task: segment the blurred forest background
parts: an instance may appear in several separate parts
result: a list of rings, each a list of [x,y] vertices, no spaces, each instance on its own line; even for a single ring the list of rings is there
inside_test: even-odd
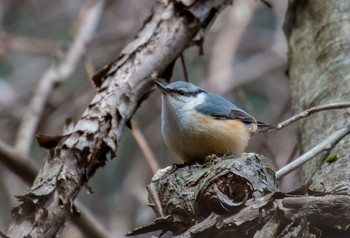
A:
[[[288,78],[286,73],[287,63],[287,47],[282,28],[288,1],[271,0],[271,9],[258,0],[238,0],[222,12],[206,35],[203,50],[205,55],[199,55],[199,47],[192,47],[183,52],[190,81],[208,90],[222,95],[247,111],[259,120],[272,124],[277,123],[292,115]],[[39,0],[0,0],[0,140],[12,146],[16,145],[20,126],[37,87],[48,69],[56,67],[63,60],[75,37],[88,4],[94,1],[70,0],[51,1]],[[140,140],[140,132],[150,147],[160,167],[165,167],[179,162],[165,146],[160,131],[160,112],[161,106],[160,93],[156,90],[142,105],[133,118],[139,130],[133,135],[129,130],[125,130],[118,151],[117,158],[111,159],[103,169],[98,171],[89,183],[95,193],[89,194],[84,188],[78,197],[115,237],[122,237],[130,229],[150,222],[155,215],[147,205],[147,195],[146,186],[151,180],[153,173],[134,135]],[[93,74],[116,58],[121,50],[135,35],[150,14],[154,0],[118,0],[106,2],[96,30],[86,47],[86,50],[65,81],[55,83],[55,87],[50,92],[35,133],[53,135],[60,134],[66,118],[73,118],[76,122],[96,92],[90,80]],[[281,167],[298,155],[296,148],[297,139],[293,125],[282,130],[255,136],[246,151],[261,153],[268,157],[272,166],[277,169]],[[24,194],[29,187],[0,162],[0,229],[5,231],[10,221],[11,208],[18,204],[15,195]],[[18,147],[13,148],[19,152],[29,154],[39,169],[46,150],[39,147],[33,136],[29,153]],[[281,189],[285,191],[294,188],[298,185],[297,173],[293,173],[282,180]],[[172,80],[184,80],[183,69],[179,59],[174,68]],[[80,237],[79,230],[68,225],[62,236],[69,237]]]

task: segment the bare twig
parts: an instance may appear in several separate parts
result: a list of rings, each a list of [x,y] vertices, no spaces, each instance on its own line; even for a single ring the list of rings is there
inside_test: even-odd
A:
[[[82,18],[79,21],[80,25],[76,36],[64,60],[57,65],[53,65],[47,70],[39,81],[39,83],[35,90],[34,95],[27,110],[22,119],[19,130],[15,147],[24,153],[28,153],[35,132],[42,113],[46,102],[54,86],[58,83],[60,83],[67,79],[73,72],[77,63],[85,51],[86,45],[91,39],[94,33],[102,12],[104,4],[104,0],[99,0],[97,1],[86,1],[87,6],[82,8],[81,13]]]
[[[344,137],[350,133],[350,125],[348,125],[343,128],[335,132],[330,136],[319,144],[314,147],[310,150],[292,162],[280,169],[276,172],[276,178],[279,179],[298,168],[313,158],[318,154],[324,151],[326,151],[332,148]]]
[[[36,167],[32,161],[34,160],[25,155],[21,154],[17,150],[0,140],[0,162],[2,163],[26,183],[30,186],[32,184],[38,171]],[[85,236],[89,237],[93,237],[104,238],[108,237],[108,233],[102,225],[92,214],[85,206],[78,201],[75,201],[75,206],[80,213],[80,217],[72,216],[71,217],[72,222],[76,225]]]
[[[0,140],[0,162],[4,164],[7,168],[17,175],[24,181],[28,184],[31,184],[34,180],[37,173],[37,170],[33,162],[31,162],[35,160],[29,160],[28,156],[18,152],[18,150],[17,150]]]
[[[156,189],[154,184],[152,183],[149,185],[147,185],[147,189],[152,202],[154,203],[149,205],[153,206],[152,207],[157,217],[163,217],[164,215],[161,204],[160,200],[158,196],[157,189]]]
[[[350,106],[350,102],[344,102],[340,103],[336,103],[332,104],[324,105],[313,107],[302,112],[301,112],[294,116],[276,125],[278,130],[283,128],[295,122],[296,121],[306,117],[312,114],[323,111],[328,110],[338,109],[349,108]]]
[[[73,203],[80,214],[79,218],[78,216],[73,215],[70,217],[71,221],[75,224],[86,237],[97,238],[106,238],[111,237],[111,236],[104,226],[103,226],[101,222],[97,220],[97,218],[93,215],[91,211],[78,200]]]
[[[189,82],[188,74],[185,61],[183,53],[181,53],[180,56],[181,64],[183,69],[185,81],[188,82]]]
[[[57,47],[58,43],[50,40],[44,39],[36,39],[28,38],[18,35],[7,32],[2,32],[0,35],[0,48],[8,48],[17,51],[29,52],[34,53],[44,54],[48,54],[52,55]]]
[[[142,133],[138,127],[136,121],[133,121],[132,124],[132,128],[131,132],[143,153],[145,157],[147,162],[151,169],[153,173],[156,173],[159,169],[160,167],[154,155]]]

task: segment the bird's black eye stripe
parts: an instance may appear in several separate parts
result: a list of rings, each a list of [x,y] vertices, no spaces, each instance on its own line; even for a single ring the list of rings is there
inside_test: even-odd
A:
[[[193,97],[197,95],[202,92],[204,92],[204,90],[200,89],[197,90],[192,92],[189,92],[177,89],[169,89],[170,92],[176,94],[184,96],[191,96]]]

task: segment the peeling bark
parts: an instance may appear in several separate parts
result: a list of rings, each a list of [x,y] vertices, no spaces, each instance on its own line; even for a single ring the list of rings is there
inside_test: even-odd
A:
[[[73,202],[81,187],[93,175],[94,171],[105,164],[107,152],[115,157],[118,142],[121,136],[123,129],[128,123],[137,108],[150,91],[153,84],[148,78],[152,75],[160,75],[166,68],[192,41],[199,31],[206,29],[221,9],[232,1],[224,0],[218,1],[192,1],[190,5],[183,4],[179,1],[158,1],[151,15],[133,41],[124,48],[118,59],[96,75],[94,79],[98,92],[75,126],[67,131],[62,135],[49,140],[52,147],[46,156],[45,161],[30,191],[26,194],[20,197],[21,205],[13,210],[12,221],[6,235],[10,237],[53,237],[68,218],[71,213],[76,213]]]

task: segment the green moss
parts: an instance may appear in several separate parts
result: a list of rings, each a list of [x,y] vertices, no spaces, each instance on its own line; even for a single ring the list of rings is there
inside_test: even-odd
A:
[[[202,164],[203,168],[204,168],[208,167],[212,165],[214,161],[208,161]]]
[[[209,166],[210,166],[211,162],[206,162],[201,165],[205,168]]]
[[[328,163],[332,163],[337,160],[338,160],[338,158],[336,154],[332,154],[330,155],[326,158],[326,162]]]

